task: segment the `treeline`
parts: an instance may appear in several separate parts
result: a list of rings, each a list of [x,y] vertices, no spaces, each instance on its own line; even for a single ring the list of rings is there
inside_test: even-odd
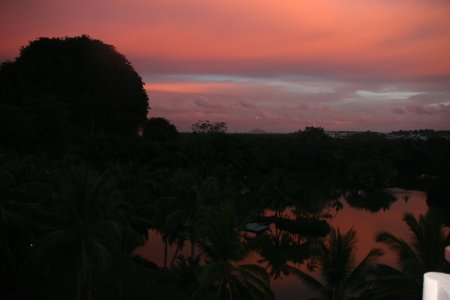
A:
[[[40,155],[61,160],[74,159],[83,159],[99,169],[113,162],[143,164],[154,169],[165,168],[171,170],[182,168],[198,168],[203,176],[218,176],[224,180],[231,175],[235,180],[251,186],[261,184],[261,177],[279,173],[297,185],[318,185],[341,189],[376,189],[395,186],[407,188],[411,187],[425,189],[438,179],[448,178],[450,171],[450,141],[439,138],[426,140],[392,140],[362,136],[354,136],[347,139],[332,139],[325,134],[322,128],[307,127],[305,130],[289,134],[238,134],[212,133],[184,133],[170,132],[167,136],[150,126],[143,137],[87,137],[60,145],[36,144],[32,147],[3,146],[4,152],[12,149],[16,153]],[[151,135],[152,130],[160,133]]]
[[[421,136],[426,138],[433,137],[444,137],[449,138],[450,136],[450,130],[443,130],[423,129],[418,129],[416,130],[404,130],[394,131],[389,134],[391,134],[397,136],[406,137],[417,136]]]

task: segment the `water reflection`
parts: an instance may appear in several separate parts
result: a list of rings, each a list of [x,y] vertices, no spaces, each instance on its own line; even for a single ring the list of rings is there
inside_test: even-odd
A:
[[[350,206],[344,199],[343,203],[344,207],[331,221],[332,227],[339,227],[343,232],[353,227],[356,229],[358,237],[358,254],[357,258],[360,259],[374,246],[381,247],[374,242],[376,233],[382,230],[390,231],[398,236],[402,238],[407,238],[408,233],[408,229],[403,220],[404,213],[411,213],[415,216],[426,213],[428,209],[426,202],[426,193],[421,191],[404,191],[394,191],[393,195],[397,201],[392,203],[389,209],[385,210],[381,210],[375,213],[362,209]],[[388,252],[382,260],[385,263],[394,263]]]
[[[359,262],[372,249],[376,247],[385,250],[385,255],[378,261],[395,266],[395,259],[390,251],[380,244],[375,242],[375,237],[378,232],[383,230],[390,231],[399,237],[407,239],[408,234],[408,229],[403,220],[403,215],[408,212],[416,216],[427,213],[426,195],[425,192],[417,191],[410,191],[398,189],[394,189],[386,191],[393,195],[394,199],[386,210],[380,209],[375,213],[365,208],[352,207],[343,196],[340,200],[343,206],[341,210],[330,220],[330,225],[334,227],[339,227],[343,233],[353,227],[356,230],[358,243],[357,246],[356,258]],[[304,299],[317,295],[297,279],[292,277],[286,277],[281,280],[277,280],[272,283],[272,288],[279,299],[287,300]],[[302,270],[307,272],[305,265],[298,265]],[[309,274],[315,276],[314,272]]]
[[[393,189],[375,193],[346,194],[338,200],[342,205],[339,210],[331,214],[323,213],[321,221],[327,220],[332,227],[339,228],[343,233],[354,227],[358,238],[356,257],[358,263],[370,250],[376,247],[385,250],[386,255],[381,258],[380,262],[395,266],[395,259],[389,250],[375,242],[375,237],[378,232],[384,230],[389,231],[401,238],[407,238],[408,230],[403,221],[403,215],[408,212],[416,216],[427,213],[426,194],[420,191],[410,191],[398,189]],[[279,299],[291,300],[296,299],[306,299],[316,295],[296,278],[287,275],[290,267],[297,267],[313,276],[317,274],[308,271],[305,262],[310,254],[308,243],[314,238],[309,239],[304,233],[289,232],[289,227],[295,226],[296,220],[305,221],[297,217],[294,209],[287,209],[276,217],[274,212],[267,212],[261,221],[271,222],[269,234],[257,235],[247,234],[249,245],[254,251],[245,259],[245,263],[255,263],[265,267],[272,277],[271,287]],[[151,230],[149,241],[142,247],[136,250],[136,253],[162,267],[164,257],[164,244],[159,233]],[[168,258],[170,262],[175,254],[176,245],[168,248]],[[188,256],[190,247],[188,242],[181,254]],[[294,223],[289,223],[288,220],[294,220]]]
[[[382,190],[368,191],[359,190],[359,191],[350,192],[345,195],[345,199],[347,203],[351,206],[355,208],[362,208],[374,213],[378,212],[381,210],[385,211],[389,209],[392,203],[397,200],[395,196],[387,191]]]
[[[149,238],[144,245],[138,248],[133,253],[142,257],[149,261],[155,263],[158,267],[162,267],[164,263],[165,247],[162,236],[158,231],[151,229],[148,233]],[[191,245],[189,241],[186,241],[184,247],[177,253],[176,249],[177,247],[175,244],[169,245],[167,249],[167,255],[170,266],[176,255],[183,255],[187,257],[191,254],[190,253]]]

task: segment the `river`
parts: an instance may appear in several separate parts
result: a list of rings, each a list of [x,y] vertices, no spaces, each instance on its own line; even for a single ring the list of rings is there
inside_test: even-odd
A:
[[[385,256],[380,259],[380,262],[395,265],[395,260],[390,251],[374,240],[377,233],[384,230],[389,231],[399,237],[407,239],[409,235],[407,225],[402,221],[404,213],[411,213],[416,216],[427,212],[426,195],[424,192],[420,191],[396,189],[392,189],[388,191],[394,196],[396,200],[390,204],[388,208],[375,212],[362,208],[358,208],[352,207],[342,196],[340,200],[343,205],[342,209],[336,212],[334,216],[330,219],[330,225],[336,228],[339,228],[341,232],[345,232],[353,227],[356,231],[357,238],[358,242],[357,247],[357,263],[372,249],[376,247],[385,250]],[[285,300],[306,299],[317,295],[297,279],[293,277],[287,276],[277,280],[272,280],[271,286],[278,299]],[[162,266],[164,254],[164,244],[161,240],[161,236],[155,231],[151,229],[149,241],[143,246],[137,249],[135,253]],[[248,262],[256,262],[260,258],[254,252],[245,260]],[[175,247],[169,247],[168,253],[169,261],[169,265],[175,251]],[[184,248],[183,254],[188,256],[189,243]],[[298,266],[304,270],[307,269],[302,265]]]
[[[342,198],[341,200],[343,207],[331,220],[330,224],[344,232],[353,227],[356,231],[357,238],[358,242],[357,247],[357,264],[373,248],[380,248],[385,250],[385,256],[380,259],[380,262],[392,265],[395,265],[395,259],[389,250],[379,243],[376,243],[375,238],[376,234],[380,231],[389,231],[399,237],[407,239],[409,234],[407,226],[402,220],[405,213],[411,213],[416,216],[427,212],[426,193],[421,191],[412,191],[397,189],[390,190],[397,200],[392,203],[388,209],[375,212],[360,208],[355,208],[351,206]],[[290,277],[286,277],[280,280],[273,281],[272,287],[278,299],[282,300],[307,299],[316,295],[315,293],[301,283],[298,279]]]

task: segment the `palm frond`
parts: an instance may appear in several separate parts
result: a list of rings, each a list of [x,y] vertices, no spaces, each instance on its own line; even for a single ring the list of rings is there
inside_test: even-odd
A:
[[[397,260],[399,264],[404,268],[408,268],[408,267],[420,264],[420,260],[413,248],[404,240],[397,237],[389,232],[384,231],[377,234],[376,240],[383,243],[393,250],[396,255],[398,259]]]
[[[249,274],[253,274],[253,276],[256,276],[262,280],[266,285],[270,285],[270,277],[266,270],[262,267],[258,265],[252,264],[241,264],[243,265],[239,265],[239,270],[240,270]]]
[[[221,277],[228,276],[228,272],[224,262],[215,262],[207,264],[202,268],[201,273],[199,278],[200,286],[203,287],[209,286],[213,285],[214,286]]]
[[[291,274],[295,276],[297,278],[302,281],[311,288],[322,293],[326,290],[326,286],[319,281],[315,278],[308,274],[298,269],[294,268],[290,270]]]
[[[350,275],[346,281],[345,286],[349,288],[355,287],[359,282],[364,281],[366,277],[375,271],[376,267],[376,262],[380,257],[384,255],[384,252],[380,249],[375,248],[370,251],[365,257],[356,267]]]

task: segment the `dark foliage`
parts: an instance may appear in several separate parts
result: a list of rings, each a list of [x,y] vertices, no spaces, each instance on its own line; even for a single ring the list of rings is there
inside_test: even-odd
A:
[[[370,192],[359,190],[361,191],[352,192],[348,193],[345,198],[346,198],[347,203],[356,208],[362,208],[374,213],[379,211],[382,209],[383,211],[388,210],[391,204],[397,200],[392,194],[380,190],[374,191],[368,191]]]
[[[112,46],[84,35],[70,38],[41,38],[22,48],[19,57],[13,62],[2,63],[0,70],[0,88],[1,138],[3,143],[46,143],[53,144],[84,136],[109,135],[136,135],[138,129],[145,122],[148,106],[148,99],[144,89],[142,80],[132,67],[129,61]]]
[[[225,122],[214,122],[212,123],[208,120],[200,120],[198,121],[192,125],[192,132],[197,133],[210,133],[208,134],[215,133],[225,133],[227,130],[227,126]]]
[[[145,124],[142,135],[145,139],[146,138],[152,139],[158,141],[162,141],[171,140],[178,137],[179,134],[175,126],[176,125],[171,124],[168,120],[158,117],[150,118]]]

